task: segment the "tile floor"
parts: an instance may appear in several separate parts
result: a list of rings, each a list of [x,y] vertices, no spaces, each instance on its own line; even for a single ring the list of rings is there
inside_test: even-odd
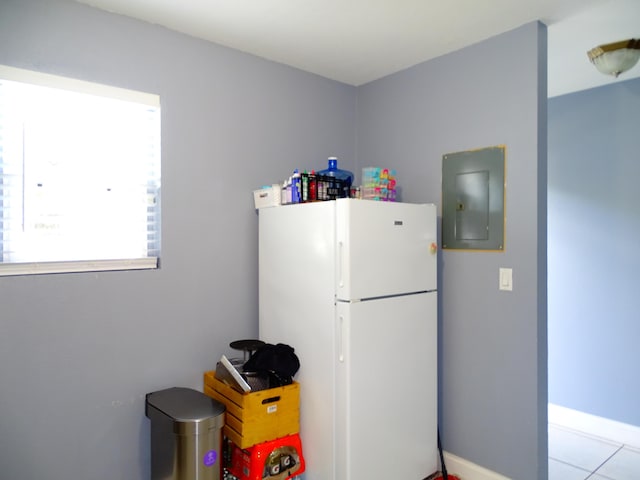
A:
[[[640,480],[640,449],[607,439],[597,438],[581,432],[550,424],[549,429],[549,480]]]

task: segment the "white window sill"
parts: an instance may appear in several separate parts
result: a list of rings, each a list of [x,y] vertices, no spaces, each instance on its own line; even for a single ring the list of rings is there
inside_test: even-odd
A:
[[[131,270],[154,269],[158,269],[158,258],[154,257],[149,258],[104,260],[80,261],[41,262],[27,263],[0,263],[0,276],[10,276],[83,272],[115,271],[120,270]]]

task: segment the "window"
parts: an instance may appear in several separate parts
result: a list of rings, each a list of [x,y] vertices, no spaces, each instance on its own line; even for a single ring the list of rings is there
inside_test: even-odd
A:
[[[7,67],[0,65],[0,275],[157,268],[160,249],[160,107],[159,96]]]

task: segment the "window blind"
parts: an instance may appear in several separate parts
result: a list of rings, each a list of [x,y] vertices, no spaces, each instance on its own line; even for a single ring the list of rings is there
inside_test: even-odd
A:
[[[0,248],[1,252],[0,275],[126,269],[157,268],[160,251],[160,99],[154,95],[0,66]]]

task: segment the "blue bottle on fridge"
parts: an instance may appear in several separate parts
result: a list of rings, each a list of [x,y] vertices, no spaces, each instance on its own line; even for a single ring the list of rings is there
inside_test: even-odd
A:
[[[317,172],[316,176],[318,200],[331,200],[337,198],[346,198],[350,197],[350,191],[354,180],[354,176],[352,172],[338,168],[338,162],[337,157],[328,157],[328,168]]]
[[[291,203],[302,203],[301,176],[299,170],[295,169],[292,177],[291,192]]]

